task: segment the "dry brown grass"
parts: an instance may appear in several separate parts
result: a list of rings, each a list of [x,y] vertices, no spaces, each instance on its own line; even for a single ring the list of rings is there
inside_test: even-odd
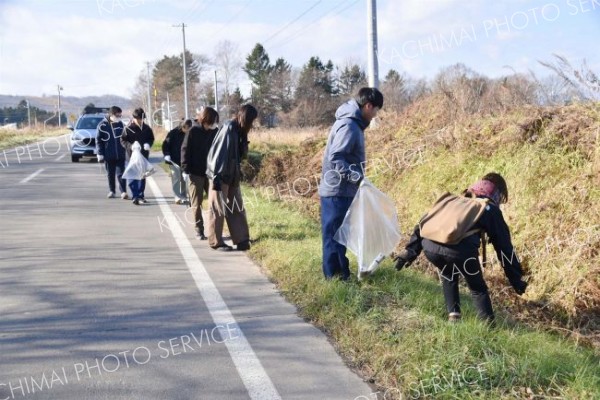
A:
[[[325,138],[329,130],[315,127],[310,127],[308,128],[287,129],[283,128],[274,128],[270,129],[266,128],[261,128],[252,130],[249,135],[249,140],[254,143],[259,144],[263,144],[283,146],[296,146],[307,140]]]
[[[50,137],[54,137],[66,134],[70,132],[69,130],[62,128],[58,128],[50,127],[46,130],[39,128],[12,130],[0,129],[0,149],[5,149],[34,142],[41,141]]]

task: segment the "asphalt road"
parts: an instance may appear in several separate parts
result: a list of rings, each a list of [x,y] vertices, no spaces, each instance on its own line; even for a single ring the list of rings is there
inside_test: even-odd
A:
[[[206,243],[195,240],[186,207],[172,203],[169,177],[161,170],[148,180],[146,194],[149,204],[137,207],[120,199],[107,199],[107,182],[101,166],[94,162],[71,163],[66,139],[47,140],[44,144],[0,153],[0,399],[55,399],[66,400],[97,399],[340,399],[371,398],[372,389],[345,365],[321,331],[303,321],[254,264],[242,252],[222,253],[209,249]],[[159,162],[158,153],[151,161]]]

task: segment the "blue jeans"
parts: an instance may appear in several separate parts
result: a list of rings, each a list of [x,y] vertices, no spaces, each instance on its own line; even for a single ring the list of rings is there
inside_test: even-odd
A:
[[[128,185],[131,191],[133,200],[138,199],[144,199],[145,183],[145,179],[141,179],[143,180],[129,180],[129,181]]]
[[[349,261],[346,255],[346,247],[337,242],[333,239],[335,234],[341,225],[348,210],[353,200],[353,197],[342,197],[334,196],[332,197],[321,197],[321,216],[322,232],[323,260],[322,267],[325,278],[330,279],[339,276],[342,280],[346,280],[350,278]]]

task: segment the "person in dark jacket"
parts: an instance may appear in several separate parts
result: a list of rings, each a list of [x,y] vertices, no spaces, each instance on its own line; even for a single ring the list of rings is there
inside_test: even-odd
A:
[[[204,192],[207,187],[208,179],[206,175],[208,153],[217,131],[219,118],[217,111],[210,107],[204,107],[198,117],[198,125],[192,126],[189,132],[186,136],[181,147],[182,164],[182,169],[185,175],[189,177],[189,187],[190,201],[194,216],[196,236],[197,239],[206,240],[204,229],[204,221],[202,213],[202,203],[204,196]]]
[[[459,276],[463,276],[471,292],[478,317],[484,320],[491,321],[495,318],[488,290],[478,256],[481,239],[480,231],[485,233],[494,247],[498,258],[511,285],[518,294],[524,294],[528,284],[522,280],[523,272],[511,241],[510,233],[500,208],[500,204],[508,202],[508,191],[505,179],[498,173],[489,173],[463,193],[467,196],[476,196],[480,198],[486,198],[490,200],[483,213],[472,228],[480,230],[468,236],[455,245],[438,243],[421,237],[420,232],[420,223],[416,226],[408,244],[405,249],[396,259],[396,269],[400,270],[404,267],[410,265],[419,255],[423,251],[427,259],[439,269],[449,321],[458,321],[461,317],[461,312],[458,282]]]
[[[118,181],[122,199],[128,199],[126,183],[122,177],[125,167],[125,151],[120,142],[124,127],[121,120],[122,114],[122,109],[116,106],[112,106],[107,116],[98,126],[98,134],[96,142],[96,150],[98,162],[104,162],[105,169],[107,173],[109,188],[108,198],[114,198],[116,189],[115,176]]]
[[[149,157],[149,152],[154,142],[154,135],[152,129],[144,122],[145,114],[143,108],[136,108],[132,114],[133,119],[131,123],[125,128],[121,137],[121,145],[125,148],[127,155],[127,159],[129,160],[131,156],[133,143],[137,141],[142,147],[142,154],[147,160]],[[148,203],[145,199],[145,179],[140,180],[130,180],[129,187],[132,193],[133,204],[138,205],[141,203]]]
[[[162,150],[165,162],[169,165],[171,174],[172,186],[176,204],[183,204],[187,202],[187,193],[186,182],[182,174],[183,172],[181,165],[181,153],[182,145],[187,134],[192,126],[192,120],[189,119],[184,121],[177,127],[169,131],[162,145]]]
[[[233,249],[225,243],[222,236],[224,220],[226,219],[232,241],[240,251],[250,250],[249,230],[240,190],[241,171],[240,166],[241,160],[247,156],[248,148],[248,134],[258,113],[254,106],[248,104],[241,107],[235,119],[226,122],[218,131],[209,151],[207,163],[207,176],[210,180],[209,203],[209,216],[207,226],[209,245],[214,249],[227,251]]]
[[[357,97],[341,105],[335,113],[336,121],[331,128],[324,154],[321,181],[318,191],[320,196],[323,252],[322,270],[326,279],[331,279],[337,276],[346,281],[350,276],[349,263],[346,253],[346,247],[335,241],[333,236],[340,227],[364,176],[363,166],[366,161],[364,131],[383,106],[383,95],[378,89],[365,87],[359,90]]]

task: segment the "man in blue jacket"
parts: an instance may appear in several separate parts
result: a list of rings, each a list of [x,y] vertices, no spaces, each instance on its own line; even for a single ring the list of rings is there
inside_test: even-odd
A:
[[[356,98],[341,105],[336,112],[336,121],[331,129],[324,155],[321,182],[319,188],[321,207],[322,240],[323,244],[323,262],[322,267],[326,280],[339,276],[343,281],[350,278],[349,262],[346,256],[346,247],[337,242],[333,239],[336,232],[340,227],[364,176],[365,150],[364,131],[383,106],[383,95],[378,89],[366,87],[360,89]]]
[[[122,112],[121,108],[112,105],[107,116],[98,126],[98,134],[96,142],[96,150],[98,162],[104,162],[105,168],[107,173],[109,188],[108,198],[114,198],[116,189],[115,180],[115,176],[118,181],[122,199],[128,199],[126,183],[122,177],[125,167],[125,149],[121,146],[120,141],[123,131],[123,124],[121,120]]]

